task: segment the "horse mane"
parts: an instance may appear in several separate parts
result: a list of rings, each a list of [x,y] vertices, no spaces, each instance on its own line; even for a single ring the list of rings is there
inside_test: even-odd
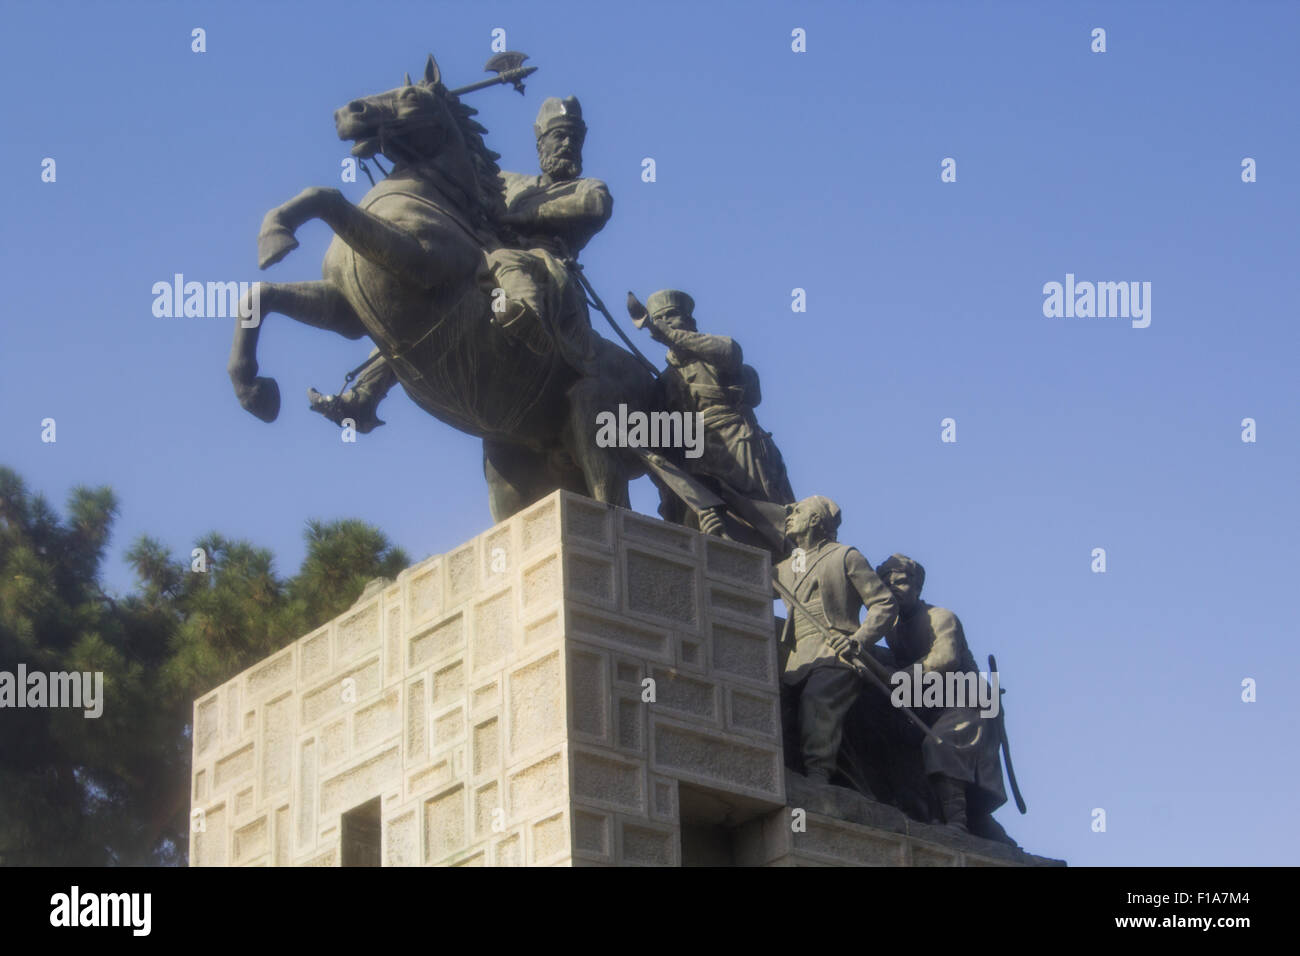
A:
[[[477,110],[466,104],[439,83],[438,93],[447,101],[448,108],[467,146],[481,195],[481,208],[476,211],[490,223],[495,224],[505,212],[505,187],[500,175],[501,171],[497,162],[501,155],[488,147],[482,135],[488,132],[487,128],[472,118],[478,114]]]

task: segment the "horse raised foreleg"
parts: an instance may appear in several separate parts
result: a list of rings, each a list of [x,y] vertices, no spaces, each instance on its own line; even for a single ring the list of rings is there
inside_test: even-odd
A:
[[[354,205],[339,190],[314,186],[266,215],[259,238],[259,266],[264,269],[277,262],[298,245],[293,232],[311,218],[320,218],[357,254],[395,277],[426,290],[474,272],[481,264],[481,252],[464,242],[448,242],[445,249],[431,250],[412,235],[384,219]]]
[[[263,316],[275,311],[307,324],[333,331],[350,339],[357,339],[366,334],[364,326],[342,294],[328,281],[284,283],[259,282],[241,302],[228,367],[228,372],[241,406],[265,422],[275,421],[280,407],[280,395],[277,383],[271,378],[258,376],[257,347]]]

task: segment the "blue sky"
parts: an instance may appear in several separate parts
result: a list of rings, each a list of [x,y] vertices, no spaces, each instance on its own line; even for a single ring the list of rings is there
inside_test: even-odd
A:
[[[674,286],[694,295],[701,329],[734,336],[764,381],[759,418],[782,448],[796,493],[834,496],[846,514],[841,536],[876,562],[899,550],[927,565],[926,598],[958,612],[977,659],[999,656],[1016,765],[1031,813],[998,816],[1026,848],[1078,864],[1291,864],[1297,859],[1295,697],[1282,678],[1300,663],[1287,598],[1300,563],[1295,268],[1298,251],[1297,4],[755,3],[608,5],[562,3],[5,4],[0,60],[9,93],[0,171],[6,303],[0,459],[59,504],[76,483],[112,485],[123,504],[106,578],[121,593],[134,583],[120,556],[139,533],[156,535],[180,553],[213,528],[273,549],[283,574],[297,568],[307,518],[363,517],[417,558],[447,550],[490,525],[478,442],[424,415],[397,389],[380,411],[389,424],[352,445],[305,406],[308,385],[332,392],[369,347],[270,316],[259,349],[263,373],[279,378],[285,406],[272,426],[240,410],[224,373],[232,326],[226,319],[155,319],[150,286],[179,272],[198,280],[256,280],[255,237],[264,212],[310,185],[336,186],[358,200],[369,184],[342,184],[332,111],[353,98],[390,88],[434,52],[450,86],[479,80],[496,26],[539,67],[524,97],[500,88],[472,95],[505,169],[536,171],[531,123],[544,96],[579,95],[589,127],[584,172],[610,184],[615,215],[582,258],[606,301]],[[1080,280],[1151,282],[1152,323],[1043,317],[1043,285],[1070,273]],[[302,246],[264,276],[279,281],[316,279],[329,232],[317,222],[301,230]],[[643,479],[632,492],[638,510],[654,513],[654,490]],[[957,183],[940,183],[942,158],[957,159]],[[191,28],[207,30],[207,53],[191,53]],[[1107,53],[1090,52],[1092,28],[1107,30]],[[44,417],[57,420],[57,444],[39,440]],[[957,443],[939,441],[943,418],[957,420]],[[807,30],[807,53],[790,51],[792,28]],[[1241,182],[1242,158],[1257,160],[1258,182]],[[790,311],[792,288],[807,290],[807,312]],[[1258,442],[1240,441],[1244,417],[1257,420]],[[57,182],[41,182],[42,158],[57,160]],[[1107,549],[1107,573],[1090,571],[1095,547]],[[657,182],[641,182],[642,158],[656,159]],[[1258,702],[1241,702],[1246,677],[1258,682]],[[1107,810],[1106,833],[1091,830],[1093,808]]]

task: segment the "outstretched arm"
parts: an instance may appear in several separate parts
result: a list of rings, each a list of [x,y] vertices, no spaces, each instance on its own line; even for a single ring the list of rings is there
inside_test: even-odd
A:
[[[671,349],[678,357],[687,361],[702,361],[729,372],[738,373],[743,365],[743,354],[739,345],[732,338],[669,328],[660,323],[653,323],[657,338]]]

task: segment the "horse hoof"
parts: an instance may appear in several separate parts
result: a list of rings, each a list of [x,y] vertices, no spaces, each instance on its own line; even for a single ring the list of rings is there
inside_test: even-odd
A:
[[[265,422],[273,422],[278,417],[281,401],[278,385],[274,379],[265,377],[256,377],[250,385],[237,387],[237,395],[243,408]]]
[[[276,229],[260,235],[258,240],[259,268],[264,270],[277,263],[300,245],[291,232],[286,229]]]

